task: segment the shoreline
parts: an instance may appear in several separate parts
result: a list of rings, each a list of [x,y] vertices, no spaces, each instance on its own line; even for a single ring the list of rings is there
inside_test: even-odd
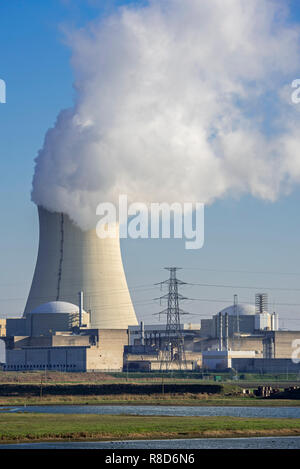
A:
[[[282,430],[278,431],[269,431],[265,431],[225,432],[211,432],[187,434],[181,436],[177,434],[154,434],[150,436],[141,434],[134,437],[127,436],[126,439],[122,439],[109,436],[103,437],[101,434],[97,435],[93,434],[82,437],[76,436],[72,437],[70,436],[66,437],[30,438],[32,437],[19,439],[17,438],[0,440],[0,450],[2,445],[12,444],[45,443],[56,443],[105,442],[125,442],[144,441],[167,440],[206,439],[222,439],[257,438],[270,438],[274,437],[279,438],[296,437],[300,438],[300,431],[295,430],[287,431]]]
[[[91,414],[87,415],[61,414],[14,413],[0,413],[0,444],[17,443],[96,441],[149,440],[170,439],[219,438],[234,438],[300,436],[300,419],[275,418],[215,417],[203,417],[145,416],[119,415],[99,415]]]
[[[70,406],[74,405],[79,406],[110,406],[114,405],[123,406],[173,406],[202,407],[211,406],[219,407],[223,406],[238,407],[296,407],[300,406],[300,400],[294,399],[284,399],[252,398],[213,397],[203,398],[175,398],[171,396],[162,398],[158,397],[157,398],[145,396],[142,400],[140,396],[135,399],[126,399],[110,398],[102,399],[98,397],[94,398],[77,399],[71,396],[47,399],[47,397],[37,398],[32,397],[8,398],[0,398],[0,407],[15,406],[29,407],[30,406],[59,406],[61,405]]]

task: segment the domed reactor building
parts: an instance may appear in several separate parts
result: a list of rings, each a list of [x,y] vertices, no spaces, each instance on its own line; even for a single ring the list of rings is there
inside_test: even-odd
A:
[[[61,371],[88,371],[92,370],[113,371],[122,371],[124,346],[128,344],[128,327],[138,325],[127,284],[122,262],[119,237],[100,239],[95,230],[83,231],[74,224],[67,215],[60,213],[53,213],[39,206],[39,220],[40,234],[37,261],[31,287],[22,319],[7,319],[5,336],[0,337],[5,340],[6,359],[5,370],[47,369]]]

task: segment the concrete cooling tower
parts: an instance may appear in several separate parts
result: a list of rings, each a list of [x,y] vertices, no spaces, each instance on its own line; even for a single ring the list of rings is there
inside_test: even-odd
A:
[[[74,224],[67,215],[60,213],[53,213],[39,206],[40,236],[38,254],[33,280],[24,313],[24,317],[41,304],[54,301],[64,301],[78,305],[78,292],[83,290],[84,296],[83,309],[91,312],[91,328],[100,329],[127,329],[129,325],[138,325],[127,284],[122,263],[119,238],[110,238],[100,239],[97,235],[95,230],[83,231]]]

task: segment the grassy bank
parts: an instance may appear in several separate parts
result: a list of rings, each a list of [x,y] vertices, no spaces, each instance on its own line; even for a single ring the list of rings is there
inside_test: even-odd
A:
[[[229,372],[215,373],[182,372],[176,371],[160,373],[156,372],[141,373],[139,372],[128,372],[111,373],[91,372],[86,373],[80,372],[44,371],[0,371],[0,384],[18,383],[21,384],[35,384],[40,383],[42,378],[44,383],[55,384],[94,384],[141,383],[161,383],[163,378],[165,383],[183,383],[193,384],[197,383],[208,384],[213,384],[216,376],[221,379],[220,383],[234,384],[243,387],[256,387],[259,385],[271,385],[279,387],[286,387],[300,383],[298,374],[259,374],[241,373],[236,376]],[[238,380],[233,378],[239,378]]]
[[[200,395],[164,395],[163,394],[150,396],[128,395],[86,396],[75,396],[71,395],[59,396],[46,396],[41,398],[33,396],[15,397],[16,396],[4,397],[0,397],[0,406],[60,405],[149,405],[162,406],[166,405],[177,406],[246,406],[265,406],[269,407],[292,406],[300,406],[300,400],[290,399],[267,399],[252,397],[242,397],[240,396],[234,397],[218,395],[216,396]]]
[[[252,419],[225,417],[179,417],[110,415],[76,415],[44,414],[14,414],[2,413],[0,417],[0,441],[3,442],[73,440],[154,439],[217,437],[276,436],[300,435],[300,419]]]
[[[155,375],[145,378],[145,373],[136,373],[134,382],[131,375],[127,376],[128,381],[124,381],[124,373],[115,374],[95,373],[82,373],[40,372],[0,372],[0,406],[13,405],[57,405],[62,404],[95,405],[125,404],[138,405],[191,405],[204,406],[208,405],[215,406],[296,406],[300,405],[300,398],[293,399],[288,395],[280,395],[278,399],[264,399],[250,395],[243,394],[242,388],[254,389],[258,383],[251,383],[221,382],[199,380],[191,380],[190,375],[186,374],[186,379],[179,379],[180,374],[167,378],[165,375],[163,380]]]

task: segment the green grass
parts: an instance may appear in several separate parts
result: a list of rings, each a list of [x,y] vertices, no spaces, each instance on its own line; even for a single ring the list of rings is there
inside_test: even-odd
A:
[[[264,399],[253,396],[243,396],[242,388],[254,389],[261,383],[249,381],[260,377],[261,375],[245,374],[245,380],[216,382],[212,380],[199,379],[201,374],[192,372],[184,372],[160,373],[107,373],[70,373],[33,371],[29,372],[0,372],[0,386],[5,388],[3,394],[8,390],[9,385],[15,385],[18,389],[10,395],[0,395],[0,406],[11,405],[48,405],[70,404],[85,405],[125,404],[138,405],[192,405],[203,406],[207,405],[224,406],[300,406],[300,400],[294,399]],[[115,385],[117,389],[120,384],[146,385],[154,384],[159,385],[154,394],[150,395],[150,392],[144,395],[130,394],[124,391],[114,395],[101,395],[99,390],[88,396],[84,385]],[[219,394],[192,394],[193,391],[178,394],[166,389],[166,384],[178,384],[216,385],[220,387]],[[276,385],[276,383],[270,383],[269,379],[281,379],[283,375],[265,375],[264,384]],[[76,395],[71,385],[83,385],[82,395]],[[30,394],[25,389],[27,383],[36,386],[37,391]],[[53,395],[47,392],[47,387],[57,387],[59,392]],[[280,382],[280,388],[293,384],[300,384],[296,382]],[[218,373],[225,379],[230,377],[230,373]],[[41,381],[42,379],[42,399],[39,398]]]
[[[2,413],[0,417],[0,438],[2,442],[57,440],[81,440],[134,439],[141,438],[145,439],[168,438],[222,437],[288,435],[300,435],[300,419],[251,419],[227,417],[179,417],[111,415],[72,415],[50,414],[16,414]]]
[[[47,371],[16,371],[6,372],[0,371],[0,384],[39,384],[42,380],[44,384],[68,385],[73,384],[116,384],[159,384],[163,382],[168,384],[200,384],[205,385],[220,384],[226,387],[246,388],[251,389],[256,388],[260,385],[269,385],[282,388],[300,384],[300,375],[294,374],[280,374],[276,373],[264,374],[238,373],[239,380],[233,380],[234,373],[230,372],[206,373],[186,371],[154,372],[125,372],[107,373],[95,372],[85,373],[77,372],[71,373],[47,370]],[[214,381],[214,376],[220,376],[222,381]]]
[[[284,399],[267,399],[252,397],[209,396],[203,395],[194,396],[182,395],[175,396],[166,394],[164,395],[142,396],[136,395],[78,396],[49,396],[40,398],[38,397],[0,397],[0,406],[49,405],[141,405],[148,405],[165,406],[163,405],[182,406],[251,406],[277,407],[284,406],[300,406],[300,400]]]

